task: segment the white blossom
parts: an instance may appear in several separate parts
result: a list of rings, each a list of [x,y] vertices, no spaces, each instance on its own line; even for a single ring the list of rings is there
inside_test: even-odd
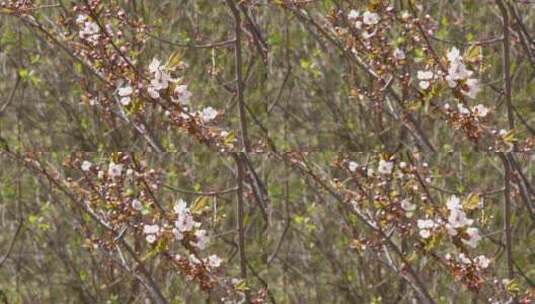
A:
[[[489,264],[490,266],[490,261],[486,256],[482,255],[479,256],[474,259],[479,268],[483,269],[488,268]]]
[[[393,55],[396,60],[404,60],[406,57],[405,53],[402,49],[398,48],[397,48],[393,51]]]
[[[371,12],[367,11],[363,13],[363,23],[367,25],[373,25],[377,24],[380,20],[380,19],[379,15],[373,12]]]
[[[417,78],[420,80],[429,80],[433,79],[434,75],[435,74],[431,71],[425,71],[419,70],[421,71],[417,71]]]
[[[150,64],[149,65],[149,70],[151,73],[155,73],[160,70],[160,62],[157,58],[153,58]]]
[[[426,229],[423,229],[419,231],[420,236],[425,239],[429,238],[431,235],[431,234],[430,230]]]
[[[453,195],[451,195],[446,204],[448,209],[451,210],[455,210],[461,208],[460,201],[460,200],[457,196]]]
[[[143,232],[146,234],[157,234],[160,230],[160,229],[159,225],[155,224],[151,225],[149,224],[145,224],[143,228]]]
[[[81,30],[79,32],[79,37],[86,40],[92,44],[95,44],[100,36],[100,28],[97,23],[93,22],[89,20],[88,16],[84,15],[79,15],[76,20],[77,23],[81,26]]]
[[[356,10],[352,9],[349,13],[347,17],[350,21],[356,20],[360,15],[360,14],[361,13]]]
[[[92,163],[86,160],[84,160],[81,166],[82,171],[87,171],[85,172],[89,171],[92,165]]]
[[[456,62],[460,60],[460,52],[456,47],[452,47],[448,52],[447,55],[447,59],[448,57],[449,62]]]
[[[206,230],[201,230],[203,229],[195,231],[195,236],[197,240],[196,241],[193,245],[201,250],[205,248],[209,241]]]
[[[151,244],[155,242],[156,240],[156,236],[152,234],[150,234],[146,236],[146,241]]]
[[[179,199],[175,204],[173,210],[174,208],[174,212],[178,214],[181,214],[187,211],[187,203],[183,199]]]
[[[137,199],[133,199],[131,203],[132,208],[139,211],[140,210],[144,207],[143,206],[141,202]]]
[[[452,224],[448,223],[445,225],[447,233],[451,236],[456,236],[458,233],[457,229],[452,225]]]
[[[471,227],[467,229],[466,232],[469,238],[468,240],[464,239],[461,241],[472,248],[476,248],[479,241],[482,239],[480,235],[479,229],[474,227]]]
[[[478,104],[472,108],[472,110],[476,116],[481,117],[483,117],[482,118],[487,116],[489,112],[489,110],[486,106],[482,104]]]
[[[117,177],[121,175],[122,174],[123,164],[116,164],[112,162],[111,162],[108,169],[108,175],[112,177]]]
[[[468,115],[470,114],[470,110],[463,105],[465,104],[459,103],[457,106],[458,110],[461,115]]]
[[[408,212],[411,212],[415,210],[416,209],[416,205],[410,202],[409,199],[405,199],[401,201],[401,205],[402,209]]]
[[[474,78],[471,78],[467,79],[465,84],[468,88],[467,90],[463,88],[461,91],[462,93],[471,98],[476,98],[477,95],[481,90],[479,83],[479,80],[478,80]]]
[[[430,82],[428,81],[420,81],[419,83],[419,87],[424,90],[427,90],[430,86]]]
[[[119,96],[123,97],[126,96],[130,96],[133,92],[133,88],[131,86],[127,85],[128,86],[120,87],[118,90],[118,92]]]
[[[350,161],[348,165],[348,167],[351,172],[355,172],[356,171],[358,167],[358,163],[354,162],[355,161]]]
[[[216,268],[220,267],[221,263],[222,263],[222,259],[220,258],[216,255],[210,255],[207,262],[208,266],[213,269]]]
[[[184,213],[180,215],[179,215],[178,219],[175,222],[175,226],[179,231],[183,232],[190,231],[193,229],[195,222],[193,219],[192,215],[189,213]]]
[[[218,113],[215,109],[211,107],[206,107],[208,108],[204,108],[200,114],[202,121],[205,123],[209,122],[216,118],[216,117]]]
[[[192,93],[188,90],[188,86],[186,85],[177,85],[174,91],[174,95],[178,98],[178,102],[182,104],[182,105],[186,105],[190,103],[190,99],[192,95]]]
[[[182,232],[177,228],[173,228],[172,231],[176,239],[180,241],[181,240],[185,237],[184,236]]]
[[[418,228],[422,229],[433,228],[437,225],[436,224],[434,220],[430,219],[423,219],[425,220],[420,219],[418,221],[417,219],[417,224]]]
[[[460,253],[459,255],[459,259],[461,263],[466,264],[471,264],[471,260],[463,253]]]
[[[451,226],[455,228],[460,228],[472,225],[473,224],[473,220],[466,217],[466,215],[464,211],[460,209],[452,209],[454,210],[450,210],[450,214],[448,218],[448,221]]]
[[[388,174],[392,173],[393,167],[393,162],[382,160],[379,161],[378,169],[377,169],[380,174]]]

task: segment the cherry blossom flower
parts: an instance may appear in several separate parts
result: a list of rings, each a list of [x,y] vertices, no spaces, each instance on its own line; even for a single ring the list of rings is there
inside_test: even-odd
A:
[[[195,236],[197,240],[193,245],[201,250],[205,248],[209,241],[206,230],[200,229],[202,230],[199,230],[195,231]]]
[[[356,171],[358,167],[358,163],[354,162],[355,161],[350,161],[348,165],[348,167],[351,172],[355,172]]]
[[[422,70],[417,72],[417,78],[420,80],[429,80],[433,79],[434,75],[435,74],[431,71],[422,71]]]
[[[384,160],[380,160],[379,162],[378,169],[377,169],[380,174],[388,174],[392,173],[393,167],[393,162],[386,161]]]
[[[460,52],[456,47],[453,47],[448,51],[447,56],[447,57],[450,63],[459,61],[461,57],[460,56]]]
[[[393,52],[393,57],[397,60],[404,60],[406,57],[405,53],[402,49],[398,48],[396,48]]]
[[[468,115],[470,114],[470,110],[463,105],[465,104],[459,103],[457,106],[458,110],[461,115]]]
[[[405,199],[401,201],[401,208],[405,211],[405,215],[410,218],[411,217],[413,216],[414,212],[416,209],[416,205],[410,202],[409,199]]]
[[[371,12],[367,11],[363,13],[363,23],[367,25],[373,25],[377,24],[380,20],[380,18],[378,14]]]
[[[151,224],[145,224],[143,228],[143,232],[146,234],[157,234],[160,230],[160,229],[159,225],[155,224],[149,225]]]
[[[189,212],[180,213],[178,218],[175,222],[175,226],[179,231],[183,232],[190,231],[193,229],[195,222],[192,216]]]
[[[133,199],[131,203],[132,208],[138,211],[142,209],[143,207],[142,203],[137,199]]]
[[[476,116],[480,117],[482,118],[487,116],[489,112],[489,110],[486,106],[482,104],[478,104],[472,108],[472,110]]]
[[[153,58],[150,64],[149,65],[149,70],[151,73],[155,73],[160,71],[161,67],[160,61],[156,58]]]
[[[448,81],[448,85],[449,83],[451,88],[456,86],[455,80],[461,80],[466,79],[474,74],[473,73],[472,71],[466,69],[466,67],[463,62],[458,61],[449,65],[447,79]],[[452,81],[451,83],[449,82]]]
[[[112,177],[112,178],[120,176],[122,173],[123,168],[123,164],[116,164],[112,162],[111,162],[108,169],[108,175]]]
[[[82,171],[86,171],[85,172],[89,171],[92,165],[92,163],[86,160],[84,161],[83,162],[81,166]]]
[[[151,244],[155,242],[156,240],[156,236],[152,234],[150,234],[146,236],[146,241]]]
[[[427,219],[423,220],[419,219],[417,222],[417,225],[420,230],[419,233],[422,238],[426,239],[430,237],[431,235],[431,229],[432,229],[437,226],[436,225],[435,221],[431,219]]]
[[[427,229],[423,229],[419,231],[420,236],[425,239],[429,238],[431,235],[431,231]]]
[[[434,76],[434,73],[431,71],[418,71],[417,73],[417,77],[420,81],[419,83],[419,87],[424,90],[427,90],[430,86],[430,80],[432,80]]]
[[[173,210],[174,208],[174,212],[178,214],[181,214],[187,211],[187,204],[183,199],[179,199],[175,204]]]
[[[450,210],[454,210],[459,209],[461,208],[460,201],[460,200],[457,196],[453,195],[451,195],[446,204],[448,209]]]
[[[475,99],[477,95],[481,90],[479,83],[479,80],[478,80],[474,78],[471,78],[467,79],[465,84],[468,89],[463,88],[461,91],[463,94],[473,99],[474,97]]]
[[[154,57],[149,66],[149,72],[153,74],[153,76],[147,89],[148,94],[151,98],[156,99],[160,97],[159,91],[169,88],[169,82],[176,82],[165,68],[165,66],[162,66],[159,60]]]
[[[467,265],[471,264],[471,260],[463,253],[460,253],[459,256],[459,261],[464,264],[468,264]]]
[[[121,104],[125,106],[131,103],[131,99],[130,95],[133,93],[133,89],[131,86],[127,85],[128,86],[120,87],[118,90],[118,94],[121,98],[120,100]]]
[[[210,255],[207,260],[207,263],[210,268],[214,269],[220,267],[223,260],[216,255]]]
[[[360,16],[360,12],[357,12],[359,11],[353,9],[353,10],[350,11],[347,17],[350,21],[354,21],[355,20]]]
[[[481,238],[479,229],[475,227],[471,227],[467,229],[466,232],[469,238],[468,240],[464,239],[461,241],[472,248],[476,248],[478,243],[482,238]]]
[[[484,255],[480,255],[474,259],[475,263],[477,264],[479,268],[484,269],[488,268],[488,267],[490,264],[490,259],[489,259],[485,256]]]
[[[405,199],[401,201],[401,206],[403,210],[408,211],[410,212],[415,210],[416,209],[416,205],[410,202],[409,199]]]
[[[185,237],[184,236],[182,232],[178,229],[177,228],[173,228],[172,231],[176,239],[180,241],[181,240]]]
[[[190,99],[192,95],[192,93],[188,90],[188,86],[186,85],[178,85],[174,90],[174,95],[179,99],[177,100],[180,104],[184,105],[188,105],[190,103]]]
[[[460,228],[472,225],[473,224],[473,220],[466,217],[466,215],[464,211],[460,209],[452,209],[454,210],[450,210],[450,214],[448,218],[448,221],[450,225],[454,228]]]
[[[92,44],[96,44],[100,35],[99,36],[100,30],[100,28],[97,23],[90,21],[88,16],[86,15],[79,15],[76,20],[77,23],[81,26],[81,30],[79,32],[79,37],[86,40]]]
[[[216,118],[218,113],[215,109],[211,107],[206,107],[208,108],[204,108],[200,114],[201,116],[202,121],[205,123],[207,123],[211,121]]]

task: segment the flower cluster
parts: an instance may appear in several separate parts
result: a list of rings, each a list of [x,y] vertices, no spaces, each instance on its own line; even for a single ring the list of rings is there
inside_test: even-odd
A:
[[[79,38],[88,42],[95,46],[100,38],[100,28],[97,23],[92,21],[86,14],[81,14],[77,16],[76,22],[80,27]]]
[[[456,196],[451,196],[448,200],[446,205],[449,211],[448,222],[446,226],[447,231],[450,236],[455,236],[459,234],[458,229],[466,228],[465,234],[468,238],[463,238],[461,241],[472,248],[476,248],[478,243],[481,239],[480,233],[478,228],[472,227],[474,220],[468,218],[465,213],[458,197]],[[482,207],[482,201],[480,201],[478,207]]]
[[[421,219],[417,220],[417,225],[419,229],[419,233],[422,238],[426,239],[432,236],[432,232],[441,228],[445,228],[448,234],[452,236],[462,235],[461,239],[463,243],[472,248],[476,248],[480,240],[482,239],[478,228],[473,226],[474,220],[467,217],[466,213],[463,209],[459,199],[457,196],[451,196],[446,203],[449,214],[446,223],[441,219]]]
[[[361,34],[364,39],[368,39],[374,36],[378,31],[373,27],[381,21],[380,16],[374,12],[366,11],[361,15],[360,11],[355,10],[351,10],[347,16],[349,21],[353,23],[354,27],[359,30],[362,30]]]
[[[461,92],[465,95],[471,98],[475,98],[481,89],[480,90],[479,82],[476,78],[471,78],[474,72],[466,68],[459,50],[455,46],[448,51],[447,55],[448,63],[449,61],[448,74],[444,77],[450,88],[455,88],[459,86],[461,87]]]
[[[177,219],[174,223],[173,233],[178,241],[184,239],[184,233],[190,232],[195,228],[199,228],[201,225],[201,223],[194,220],[190,210],[187,206],[187,204],[184,200],[180,199],[174,206],[174,211],[177,215]],[[203,250],[206,246],[209,240],[206,233],[206,230],[199,229],[194,232],[194,234],[196,241],[192,244],[196,247]]]
[[[118,90],[118,94],[120,97],[120,103],[125,106],[129,105],[131,102],[131,96],[133,92],[133,88],[129,85],[125,85],[127,86],[119,87]]]
[[[448,62],[449,64],[446,75],[441,71],[434,72],[430,70],[422,70],[417,72],[417,78],[419,81],[419,87],[424,90],[429,89],[432,81],[438,79],[444,79],[451,89],[459,87],[461,92],[465,95],[471,98],[475,98],[480,91],[481,90],[478,79],[472,77],[474,72],[468,69],[467,69],[459,50],[455,46],[448,51],[447,56]]]
[[[154,99],[160,98],[160,90],[166,90],[169,86],[169,82],[177,82],[177,79],[172,78],[169,70],[163,65],[161,63],[157,58],[154,58],[149,65],[149,71],[152,77],[150,81],[150,85],[148,86],[147,91],[150,97]]]

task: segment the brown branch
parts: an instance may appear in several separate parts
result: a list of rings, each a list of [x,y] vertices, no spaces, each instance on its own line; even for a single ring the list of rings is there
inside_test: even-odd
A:
[[[244,100],[244,91],[242,71],[242,61],[241,38],[241,34],[242,30],[241,25],[241,18],[240,13],[235,4],[232,0],[226,0],[227,4],[231,10],[234,17],[235,27],[235,72],[236,76],[238,100],[238,113],[240,122],[240,126],[242,147],[246,152],[250,152],[250,148],[248,139],[246,118]]]
[[[505,243],[507,263],[508,273],[508,277],[511,281],[514,276],[513,260],[512,251],[512,242],[511,219],[511,181],[510,179],[512,174],[510,164],[506,156],[502,152],[499,155],[505,169],[504,178],[505,189],[504,196],[505,198],[503,211],[504,209],[505,223],[504,221],[505,239]]]
[[[510,130],[514,129],[514,119],[512,105],[512,88],[510,70],[510,42],[509,19],[509,14],[505,5],[502,0],[495,0],[498,6],[502,15],[503,21],[503,51],[502,60],[504,83],[504,89],[507,108],[507,112],[509,127]]]
[[[247,278],[247,261],[245,249],[245,241],[244,218],[244,206],[243,191],[245,175],[245,170],[243,160],[239,152],[232,155],[237,165],[237,181],[238,185],[237,198],[237,219],[238,241],[238,246],[240,262],[240,276],[245,282]],[[249,294],[250,293],[246,292],[246,303],[249,303]]]

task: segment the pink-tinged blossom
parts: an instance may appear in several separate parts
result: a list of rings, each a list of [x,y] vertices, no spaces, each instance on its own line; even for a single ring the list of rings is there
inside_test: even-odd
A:
[[[197,239],[195,243],[193,243],[194,246],[202,250],[203,248],[204,250],[209,241],[206,230],[201,230],[203,229],[195,231],[195,235],[196,239]]]
[[[467,236],[468,234],[468,239],[463,239],[462,242],[466,244],[468,246],[472,248],[476,248],[478,244],[478,242],[483,238],[481,238],[479,229],[474,227],[471,227],[466,230]]]

